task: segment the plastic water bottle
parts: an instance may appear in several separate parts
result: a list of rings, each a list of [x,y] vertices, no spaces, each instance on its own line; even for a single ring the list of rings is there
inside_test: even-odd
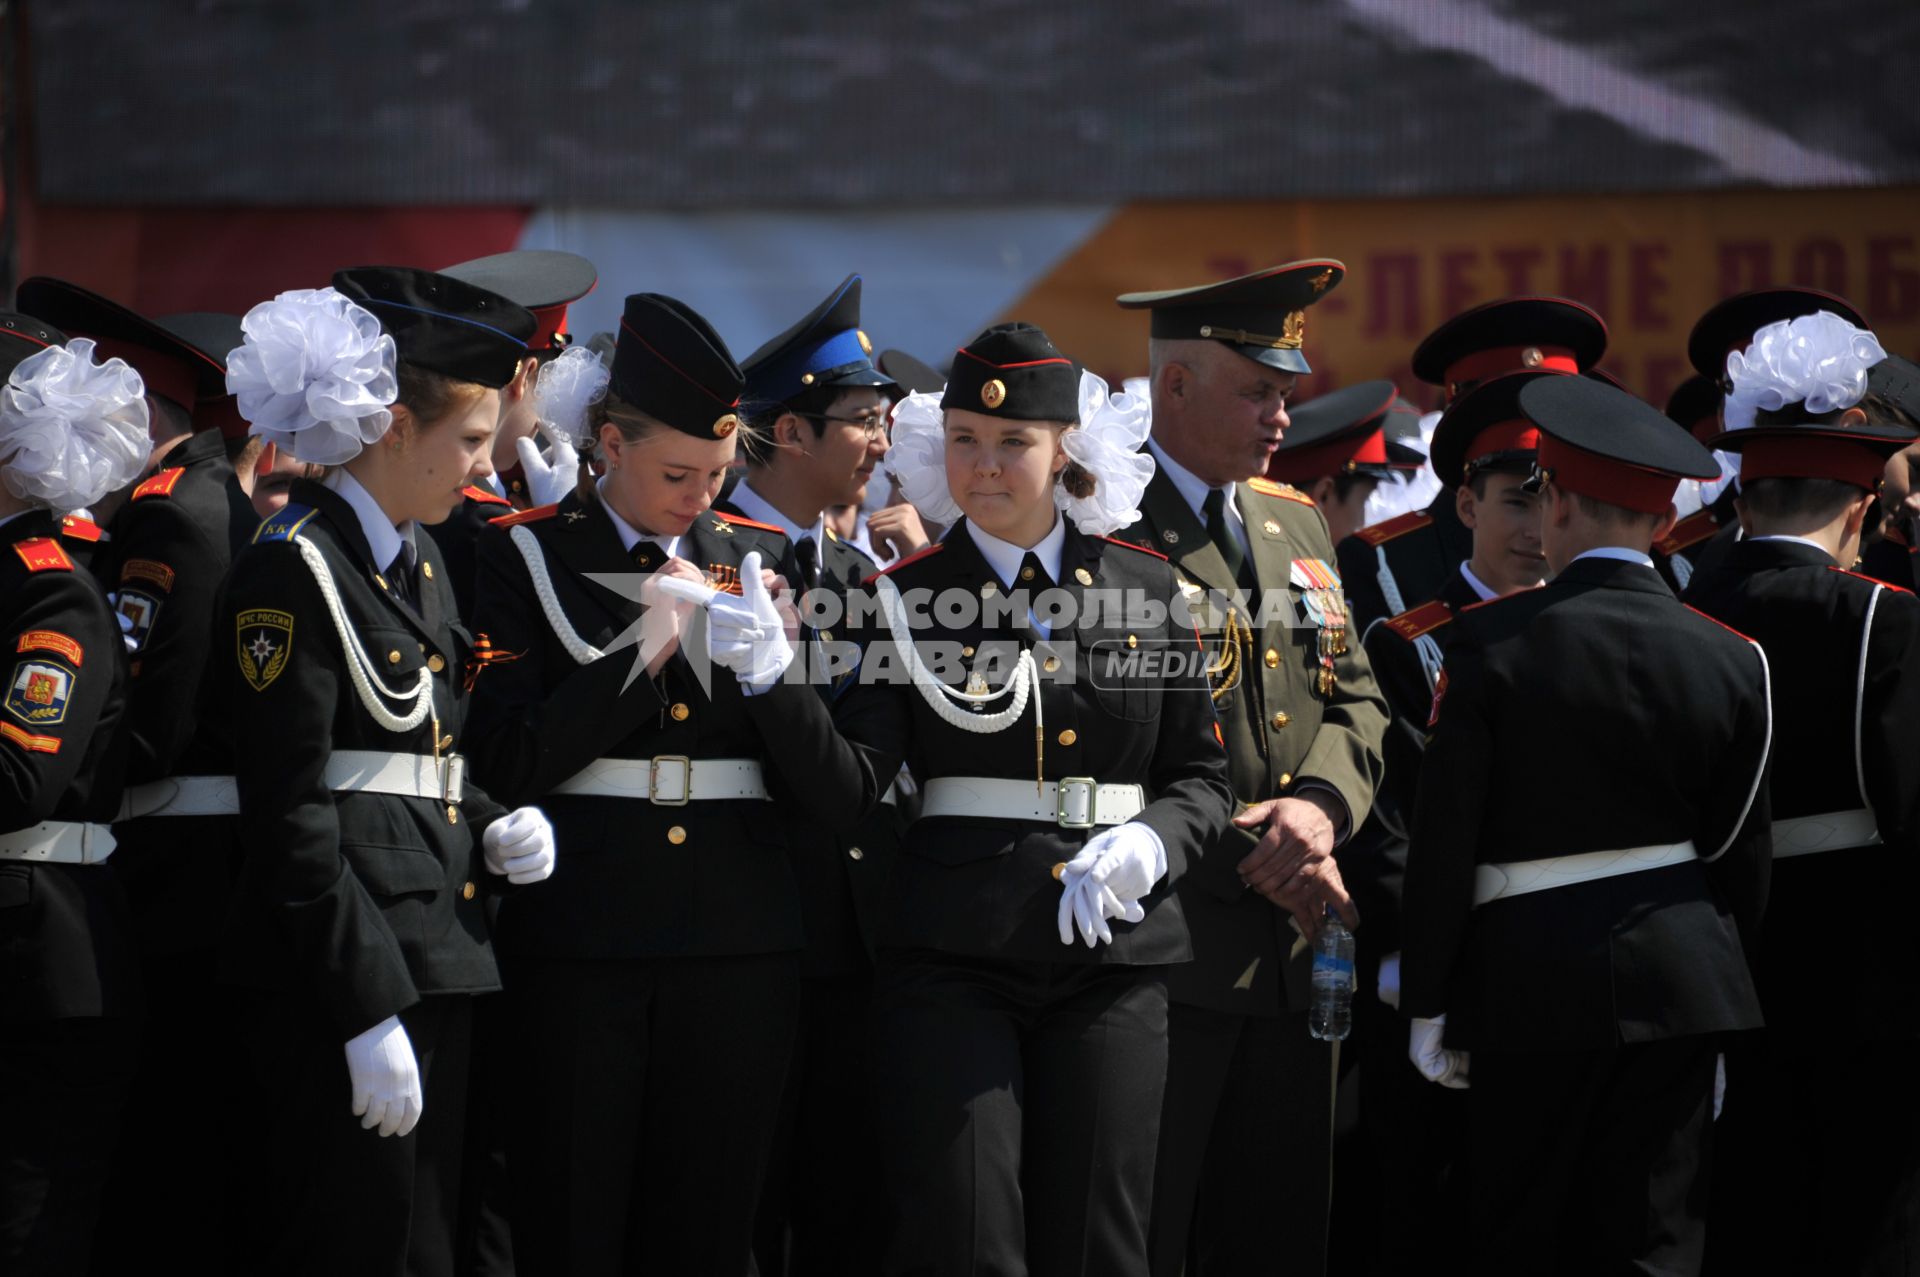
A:
[[[1353,993],[1355,988],[1355,939],[1332,910],[1328,908],[1326,919],[1315,943],[1311,979],[1312,999],[1309,1017],[1309,1031],[1314,1038],[1329,1041],[1344,1040],[1351,1030]]]

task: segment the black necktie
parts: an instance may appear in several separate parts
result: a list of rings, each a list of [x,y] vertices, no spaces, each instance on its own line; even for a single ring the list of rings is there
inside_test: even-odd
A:
[[[799,538],[794,547],[801,577],[800,586],[802,590],[809,589],[817,584],[819,548],[815,540],[810,536]]]
[[[417,609],[417,592],[414,586],[411,559],[408,547],[403,545],[387,569],[387,578],[394,596],[409,607]]]
[[[1229,571],[1237,583],[1245,584],[1245,553],[1239,541],[1228,525],[1225,514],[1225,489],[1210,489],[1203,503],[1203,507],[1209,539],[1221,554]]]

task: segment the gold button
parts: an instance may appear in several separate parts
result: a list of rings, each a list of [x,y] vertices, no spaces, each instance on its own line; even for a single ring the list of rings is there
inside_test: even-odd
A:
[[[1035,572],[1031,566],[1027,566],[1022,568],[1019,574],[1021,580],[1026,581],[1034,580]]]
[[[691,713],[689,706],[684,703],[674,703],[670,708],[669,714],[676,721],[686,721]]]
[[[1066,862],[1057,862],[1052,867],[1050,872],[1054,880],[1058,881],[1062,880],[1066,866]]]
[[[864,853],[862,849],[858,847],[851,847],[848,852],[849,858],[856,861],[864,860]]]
[[[1092,575],[1088,569],[1082,567],[1075,570],[1075,579],[1083,586],[1090,586],[1093,580]]]
[[[990,580],[982,583],[980,587],[980,592],[983,597],[991,596],[996,592],[998,585],[996,581]]]
[[[1272,720],[1272,725],[1275,730],[1283,729],[1290,723],[1290,716],[1283,711],[1273,715]]]
[[[975,648],[972,646],[963,646],[962,651],[963,658],[971,659],[975,654]]]
[[[1284,787],[1289,786],[1293,779],[1290,773],[1282,773],[1279,779],[1279,786]]]
[[[1138,644],[1137,636],[1129,634],[1126,641],[1128,649],[1133,649],[1137,648]]]
[[[676,825],[669,828],[667,832],[667,839],[671,844],[680,845],[686,841],[687,833],[684,827]]]
[[[822,630],[819,634],[819,639],[823,642],[833,642],[833,636],[831,630]]]
[[[1066,729],[1059,734],[1058,739],[1058,743],[1062,746],[1071,746],[1075,744],[1077,740],[1077,733],[1072,729]]]
[[[1061,662],[1057,656],[1048,656],[1043,663],[1043,670],[1048,673],[1056,672],[1060,667]]]
[[[435,673],[441,672],[445,667],[445,661],[437,654],[433,654],[429,659],[427,663],[430,670]]]
[[[431,581],[434,577],[432,566],[430,562],[422,562],[422,571],[424,578]]]
[[[477,888],[475,882],[469,881],[464,884],[461,893],[463,900],[472,900],[475,896]]]
[[[1265,663],[1268,668],[1276,668],[1280,662],[1280,657],[1278,651],[1274,649],[1268,649],[1264,656]]]
[[[388,659],[390,664],[398,664],[402,658],[402,653],[396,649],[389,652]]]

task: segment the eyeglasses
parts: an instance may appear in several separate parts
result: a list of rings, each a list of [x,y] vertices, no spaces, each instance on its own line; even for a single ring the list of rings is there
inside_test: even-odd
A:
[[[819,413],[795,413],[800,416],[813,420],[853,425],[861,429],[867,441],[871,442],[886,437],[890,431],[891,417],[886,413],[868,414],[855,417],[845,417]]]

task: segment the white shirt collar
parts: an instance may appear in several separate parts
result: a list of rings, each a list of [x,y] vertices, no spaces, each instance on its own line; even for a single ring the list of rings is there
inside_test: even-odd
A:
[[[1484,584],[1472,570],[1468,561],[1463,561],[1459,567],[1464,580],[1482,601],[1488,601],[1497,597],[1497,592]]]
[[[1168,475],[1197,518],[1205,522],[1204,503],[1209,493],[1215,489],[1174,460],[1150,436],[1148,444],[1156,462]],[[1229,484],[1224,487],[1225,497],[1224,507],[1228,514],[1229,526],[1242,521],[1238,510],[1235,485]]]
[[[1832,552],[1825,546],[1810,538],[1795,535],[1779,534],[1778,535],[1756,536],[1748,539],[1755,543],[1774,541],[1792,542],[1808,546],[1817,550],[1833,559]]]
[[[663,537],[642,533],[622,518],[605,498],[606,477],[602,476],[596,482],[602,505],[621,540],[623,550],[630,553],[641,540],[647,540],[659,546],[667,557],[676,557],[680,537]]]
[[[817,547],[823,547],[825,540],[824,510],[811,528],[803,528],[788,518],[751,488],[748,481],[742,480],[734,489],[731,500],[747,517],[779,527],[796,546],[803,539],[812,539]]]
[[[1013,589],[1021,564],[1028,553],[1034,554],[1051,579],[1058,583],[1064,543],[1065,523],[1056,510],[1052,528],[1030,551],[986,533],[970,522],[965,526],[979,550],[1003,585]]]
[[[321,482],[347,502],[355,513],[372,555],[376,572],[387,572],[404,546],[409,552],[409,567],[417,558],[415,536],[416,524],[410,520],[402,526],[395,524],[368,490],[345,468],[333,468],[328,471]]]
[[[1649,555],[1626,547],[1607,546],[1594,548],[1577,555],[1574,562],[1590,558],[1609,559],[1638,564],[1651,570],[1655,568],[1654,562]]]

